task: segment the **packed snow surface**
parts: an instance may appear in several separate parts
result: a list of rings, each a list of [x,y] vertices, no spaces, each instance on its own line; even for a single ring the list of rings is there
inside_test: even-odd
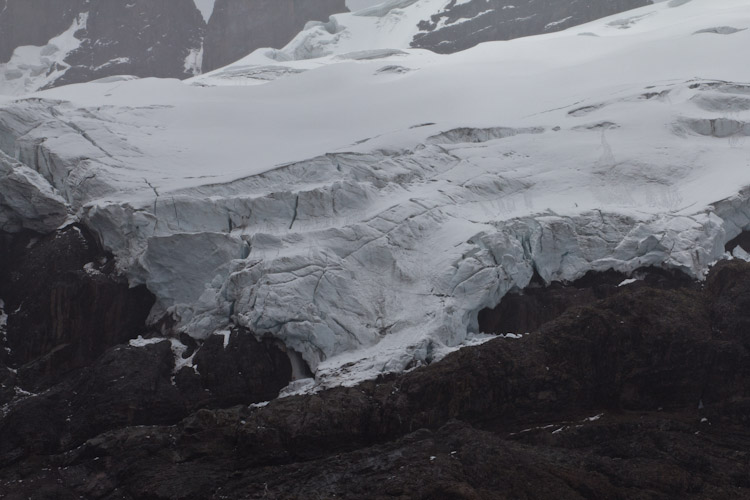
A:
[[[409,23],[440,1],[390,2],[391,7],[333,17],[329,23],[314,24],[281,51],[257,51],[241,62],[192,81],[116,79],[54,89],[21,99],[0,101],[0,147],[9,158],[1,162],[31,180],[26,168],[34,168],[49,184],[35,191],[47,199],[52,215],[30,213],[20,200],[17,226],[28,227],[58,219],[60,200],[99,236],[134,285],[144,282],[158,298],[151,320],[172,313],[179,329],[201,339],[237,323],[260,335],[273,335],[301,354],[315,372],[317,385],[344,384],[433,360],[475,338],[479,309],[496,305],[505,293],[527,286],[535,271],[545,280],[573,280],[590,270],[616,269],[627,273],[648,264],[678,268],[699,277],[724,253],[724,244],[750,225],[750,65],[742,63],[750,37],[750,4],[745,0],[668,1],[554,34],[482,45],[447,57],[405,48]]]

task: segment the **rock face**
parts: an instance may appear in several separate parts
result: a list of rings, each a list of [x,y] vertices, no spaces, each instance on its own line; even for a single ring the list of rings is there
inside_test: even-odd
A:
[[[419,26],[422,32],[415,36],[411,46],[429,49],[439,53],[452,53],[472,47],[482,42],[511,39],[557,31],[621,12],[652,4],[652,0],[574,0],[563,2],[551,0],[473,0],[460,2],[456,0],[452,0],[443,11],[432,15],[429,20],[422,21]]]
[[[46,45],[49,40],[69,28],[88,0],[1,0],[0,5],[0,63],[5,63],[9,61],[16,47],[28,45]]]
[[[42,379],[54,380],[56,376],[91,363],[108,348],[128,340],[142,327],[153,302],[153,297],[143,286],[130,289],[127,281],[115,271],[114,260],[99,250],[91,235],[80,227],[72,226],[44,237],[28,232],[14,236],[6,235],[3,264],[0,270],[0,293],[8,313],[6,345],[8,349],[6,362],[9,366],[22,367],[20,375],[28,374],[34,378],[33,386],[44,385]]]
[[[233,62],[258,48],[265,47],[281,48],[293,38],[304,26],[306,22],[311,20],[324,21],[332,14],[347,11],[345,0],[251,0],[217,0],[208,27],[204,46],[203,71],[207,72]]]
[[[71,382],[66,393],[60,384],[43,395],[32,395],[4,409],[0,429],[8,438],[0,443],[0,492],[8,498],[150,498],[309,498],[312,491],[322,498],[414,498],[418,499],[573,498],[743,498],[750,494],[750,418],[750,344],[747,337],[750,264],[736,260],[715,265],[703,287],[678,275],[660,275],[613,289],[608,297],[583,306],[572,305],[521,339],[501,338],[457,352],[430,366],[346,388],[275,400],[268,404],[187,411],[180,387],[168,383],[171,369],[169,343],[159,341],[143,347],[114,347]],[[575,285],[579,291],[608,286],[614,275],[591,275]],[[559,297],[559,288],[540,288],[535,293],[543,303],[546,292]],[[205,352],[222,352],[221,339]],[[79,418],[91,423],[83,430]],[[236,339],[229,336],[229,350]]]
[[[53,85],[81,82],[112,75],[133,75],[141,77],[168,77],[185,78],[194,74],[187,60],[191,52],[199,52],[205,27],[203,19],[192,0],[135,0],[128,2],[92,2],[87,6],[88,18],[84,28],[74,35],[81,40],[80,46],[68,55],[64,62],[72,67]]]

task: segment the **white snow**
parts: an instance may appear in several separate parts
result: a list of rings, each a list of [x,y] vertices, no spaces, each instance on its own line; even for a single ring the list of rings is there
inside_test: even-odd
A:
[[[173,314],[179,329],[201,339],[234,324],[277,338],[304,356],[317,379],[293,382],[286,394],[357,381],[440,358],[477,335],[477,311],[497,304],[506,292],[527,286],[535,269],[544,280],[574,280],[590,270],[614,269],[626,273],[651,265],[677,268],[699,278],[724,252],[724,244],[750,226],[750,168],[746,145],[750,132],[750,66],[737,62],[750,41],[750,29],[723,35],[693,33],[716,26],[750,27],[750,6],[745,0],[693,0],[674,9],[668,1],[557,33],[505,42],[487,43],[447,57],[405,47],[415,27],[410,23],[444,2],[420,0],[365,15],[339,14],[328,24],[314,24],[280,52],[257,51],[238,63],[188,82],[148,79],[74,85],[42,92],[23,100],[0,102],[0,150],[40,172],[85,223],[97,232],[133,285],[144,283],[158,296],[151,320]]]
[[[128,344],[133,347],[144,347],[148,345],[153,345],[165,341],[170,340],[166,338],[150,338],[146,339],[139,335],[136,339],[131,339]]]
[[[197,75],[201,74],[202,69],[203,53],[203,47],[202,44],[200,48],[195,48],[191,49],[186,57],[184,64],[185,71],[190,74]]]
[[[184,356],[188,348],[186,345],[177,339],[173,338],[159,337],[154,337],[146,339],[139,335],[136,339],[132,339],[128,342],[130,346],[139,348],[160,343],[166,341],[170,342],[170,348],[174,357],[174,364],[173,373],[175,374],[181,370],[185,366],[192,368],[197,374],[197,368],[193,363],[196,352],[186,358]],[[174,377],[171,382],[174,384]]]
[[[638,280],[634,278],[629,278],[631,279],[626,279],[621,282],[617,285],[619,287],[626,286],[633,283],[637,282]]]
[[[591,417],[588,417],[583,420],[585,422],[592,422],[596,421],[600,419],[604,416],[604,413],[600,413]]]

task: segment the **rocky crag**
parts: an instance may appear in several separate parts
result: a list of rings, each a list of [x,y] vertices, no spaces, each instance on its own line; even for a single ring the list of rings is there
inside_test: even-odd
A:
[[[212,336],[202,345],[144,338],[160,333],[145,330],[142,323],[151,299],[144,289],[127,289],[84,228],[71,227],[47,236],[25,233],[2,236],[4,343],[0,431],[5,437],[0,448],[0,492],[7,498],[185,499],[190,498],[363,498],[481,499],[500,498],[694,498],[735,499],[750,496],[750,336],[750,264],[739,260],[721,262],[712,268],[705,283],[654,268],[639,271],[623,286],[624,275],[598,272],[570,284],[534,285],[480,315],[481,329],[501,333],[510,327],[530,329],[527,335],[508,335],[452,354],[432,365],[344,388],[271,400],[292,377],[292,367],[281,347],[243,335]],[[89,290],[83,302],[64,289]]]

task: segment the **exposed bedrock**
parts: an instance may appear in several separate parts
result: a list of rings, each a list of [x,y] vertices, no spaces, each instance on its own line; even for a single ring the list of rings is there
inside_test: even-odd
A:
[[[191,51],[198,53],[206,27],[204,21],[193,0],[132,0],[128,2],[90,2],[85,10],[89,13],[86,24],[75,36],[82,41],[80,46],[66,57],[64,62],[71,66],[52,86],[82,82],[113,75],[133,75],[141,77],[161,77],[184,78],[193,75],[193,69],[186,62]]]
[[[459,1],[453,0],[447,4],[446,8],[420,23],[421,32],[417,34],[412,42],[413,47],[425,48],[441,53],[452,53],[472,47],[480,43],[495,40],[506,40],[557,31],[610,15],[651,4],[652,0],[572,0],[568,2],[524,0],[479,0]]]
[[[43,46],[53,37],[65,31],[72,23],[88,0],[3,0],[0,5],[4,7],[0,11],[0,63],[5,63],[10,59],[16,47],[28,45]]]
[[[235,61],[250,53],[255,49],[265,47],[280,48],[287,44],[304,26],[309,21],[327,21],[330,15],[348,11],[344,0],[216,0],[213,13],[209,22],[204,44],[203,67],[204,72],[211,71]]]
[[[493,499],[629,498],[742,498],[748,495],[750,467],[750,352],[747,299],[750,295],[750,264],[736,259],[713,266],[703,287],[678,275],[661,275],[654,285],[649,279],[619,288],[613,296],[569,309],[522,338],[501,338],[455,352],[433,365],[345,388],[341,387],[310,395],[278,399],[266,404],[197,411],[175,425],[124,427],[103,433],[66,453],[43,453],[0,470],[0,489],[26,494],[40,490],[96,498],[309,498],[312,491],[323,498]]]
[[[117,272],[111,255],[102,252],[90,234],[79,226],[70,226],[63,230],[46,235],[27,232],[14,236],[3,234],[5,250],[0,279],[0,294],[8,314],[6,345],[7,351],[6,361],[8,365],[22,368],[18,376],[34,378],[29,388],[51,384],[62,374],[89,364],[111,346],[127,341],[144,325],[145,319],[153,303],[153,296],[143,287],[130,288],[126,279]]]
[[[584,306],[601,299],[605,299],[623,291],[622,286],[649,286],[655,288],[674,288],[680,286],[688,286],[694,282],[686,275],[678,271],[655,268],[647,268],[634,271],[630,276],[616,271],[590,272],[583,277],[569,283],[553,282],[546,286],[537,275],[528,286],[521,291],[507,293],[496,307],[480,310],[478,317],[479,331],[486,333],[519,335],[537,330],[544,324],[557,318],[570,308]]]

